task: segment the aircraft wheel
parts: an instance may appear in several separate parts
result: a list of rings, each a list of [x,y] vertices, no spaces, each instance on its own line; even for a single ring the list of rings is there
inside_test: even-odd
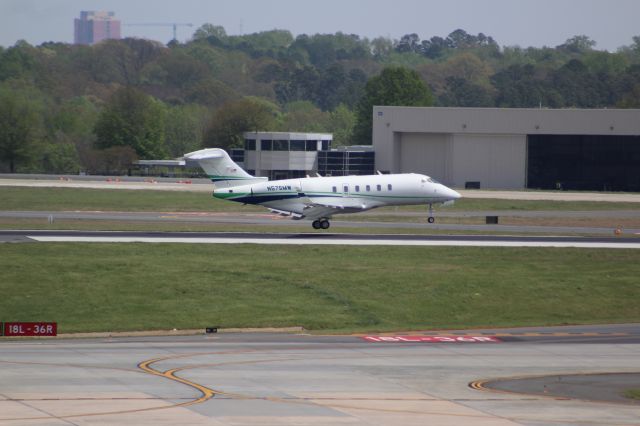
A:
[[[318,220],[314,220],[312,223],[313,228],[316,229],[320,229],[321,227],[321,222]]]
[[[428,219],[428,223],[434,223],[435,220],[434,217],[429,217]]]
[[[328,229],[330,227],[330,223],[327,219],[320,221],[320,225],[322,229]]]

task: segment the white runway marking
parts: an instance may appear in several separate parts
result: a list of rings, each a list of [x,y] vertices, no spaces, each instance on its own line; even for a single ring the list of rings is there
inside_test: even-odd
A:
[[[376,246],[460,246],[483,247],[546,247],[569,248],[615,248],[640,249],[640,243],[631,242],[611,243],[566,241],[568,242],[548,241],[498,241],[452,240],[364,240],[305,238],[288,239],[284,238],[259,239],[255,238],[188,238],[178,237],[174,238],[168,237],[105,237],[63,236],[27,236],[35,241],[46,242],[87,242],[110,243],[180,243],[203,244],[244,244],[285,245],[331,245]]]

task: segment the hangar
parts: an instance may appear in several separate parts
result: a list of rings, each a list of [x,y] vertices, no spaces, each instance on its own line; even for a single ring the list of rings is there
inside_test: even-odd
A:
[[[373,112],[373,144],[376,155],[376,169],[392,173],[411,172],[428,174],[448,186],[468,188],[597,190],[602,191],[629,191],[640,192],[640,109],[543,109],[457,108],[375,106]]]

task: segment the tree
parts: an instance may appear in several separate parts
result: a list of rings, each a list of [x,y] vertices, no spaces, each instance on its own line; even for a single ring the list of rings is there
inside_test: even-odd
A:
[[[96,49],[101,60],[107,62],[102,67],[109,68],[117,73],[119,81],[127,85],[136,85],[140,83],[143,68],[148,64],[164,54],[168,53],[168,49],[158,42],[134,38],[127,38],[120,40],[106,40],[96,46]]]
[[[391,39],[383,37],[376,37],[371,42],[372,53],[375,59],[379,60],[387,57],[393,49],[393,42]]]
[[[32,148],[42,131],[42,104],[38,102],[32,90],[21,90],[4,86],[0,87],[0,160],[8,163],[10,172],[15,173],[18,165],[27,161],[32,153]]]
[[[206,123],[209,113],[207,108],[197,105],[182,105],[170,108],[166,117],[165,126],[165,144],[171,157],[179,157],[187,153],[201,148],[206,128]]]
[[[576,53],[580,54],[590,50],[596,45],[596,42],[591,39],[585,35],[577,35],[573,37],[568,39],[561,45],[557,46],[558,49],[563,50],[570,53]]]
[[[397,44],[395,48],[397,52],[403,53],[407,52],[420,53],[422,50],[422,46],[420,43],[420,37],[415,33],[404,35],[401,39]]]
[[[181,51],[174,51],[158,59],[158,65],[162,68],[163,81],[159,83],[182,88],[201,82],[209,77],[209,70],[206,64]]]
[[[374,105],[395,106],[428,106],[433,105],[434,99],[430,90],[421,79],[416,71],[401,67],[390,67],[384,69],[381,74],[370,79],[365,86],[365,92],[357,107],[357,122],[354,132],[354,140],[360,144],[370,144],[372,132],[372,117]]]
[[[342,146],[349,145],[352,143],[352,137],[356,121],[356,117],[355,113],[343,104],[339,104],[334,110],[329,113],[328,124],[327,122],[328,131],[333,134],[332,147]]]
[[[241,100],[230,102],[219,108],[214,114],[205,135],[204,145],[210,147],[216,147],[227,149],[234,147],[241,147],[243,144],[242,132],[253,131],[265,131],[270,130],[275,123],[275,117],[273,109],[266,104],[250,98],[243,98]]]
[[[75,174],[80,171],[80,161],[78,153],[74,144],[73,143],[51,143],[46,145],[43,150],[41,160],[42,168],[45,173],[70,173]]]
[[[451,76],[446,79],[446,91],[439,99],[439,104],[446,106],[459,107],[489,107],[493,106],[493,101],[489,92],[484,87],[469,81],[464,78]]]
[[[218,107],[232,100],[234,100],[240,97],[238,93],[237,93],[226,84],[213,78],[208,78],[190,86],[185,89],[186,94],[185,97],[186,101],[211,107]]]
[[[165,108],[162,103],[138,90],[126,87],[119,90],[114,94],[100,115],[94,131],[97,137],[97,147],[103,149],[115,146],[131,146],[140,158],[147,159],[158,159],[165,158],[167,154],[164,145],[164,132]]]
[[[321,69],[330,66],[337,60],[342,60],[363,59],[371,56],[371,48],[367,40],[360,39],[358,35],[339,33],[333,34],[317,34],[310,36],[304,34],[297,37],[288,50],[294,52],[302,50],[306,52],[308,58],[312,65]]]
[[[9,78],[33,78],[38,71],[38,50],[23,40],[19,40],[12,46],[0,53],[0,82]]]
[[[205,23],[199,28],[195,32],[193,36],[194,40],[206,40],[215,45],[222,44],[227,40],[227,34],[225,29],[223,26],[219,26],[208,23]]]
[[[421,50],[426,57],[433,59],[443,56],[446,51],[451,47],[448,39],[443,39],[445,38],[435,36],[428,40],[423,40],[422,43]]]
[[[295,101],[285,106],[285,112],[282,118],[281,130],[289,132],[327,132],[326,122],[328,117],[327,113],[322,111],[309,101]]]
[[[487,63],[483,61],[475,54],[467,51],[465,51],[448,58],[442,65],[442,71],[446,77],[444,78],[452,77],[464,79],[473,83],[480,84],[489,84],[489,77],[493,72]]]
[[[229,36],[227,39],[228,48],[240,50],[254,57],[268,56],[269,57],[276,57],[279,55],[285,54],[287,49],[294,40],[292,35],[289,31],[283,30],[271,30],[244,35],[234,36]]]
[[[640,83],[634,86],[631,91],[623,95],[620,101],[618,102],[617,107],[622,108],[640,108]]]
[[[561,94],[564,100],[565,106],[583,108],[595,108],[607,105],[607,99],[609,96],[609,89],[607,84],[605,84],[603,76],[597,76],[590,72],[584,64],[580,60],[572,59],[563,66],[553,72],[551,76],[554,88]]]

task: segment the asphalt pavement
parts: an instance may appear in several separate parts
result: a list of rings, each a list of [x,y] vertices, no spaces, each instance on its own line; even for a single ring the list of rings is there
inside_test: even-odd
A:
[[[26,340],[0,341],[0,424],[61,425],[153,424],[236,425],[422,425],[426,424],[447,425],[473,424],[488,425],[558,425],[562,424],[637,425],[640,408],[633,400],[610,400],[606,395],[634,385],[640,366],[640,324],[517,329],[421,331],[347,336],[320,336],[304,333],[222,333],[187,336],[161,336],[117,338]],[[561,396],[509,380],[545,376],[549,382],[567,381]],[[510,383],[507,390],[493,383]],[[570,393],[570,383],[575,383],[576,394]]]

